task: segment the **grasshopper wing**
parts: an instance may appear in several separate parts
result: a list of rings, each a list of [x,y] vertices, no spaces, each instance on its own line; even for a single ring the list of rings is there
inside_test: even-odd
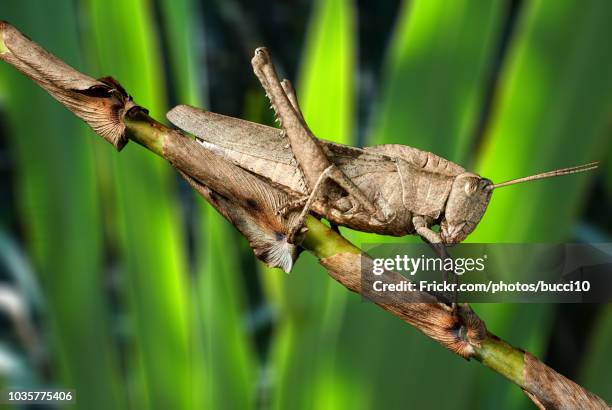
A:
[[[276,184],[284,186],[292,191],[306,195],[307,188],[288,141],[279,129],[211,112],[186,105],[179,105],[168,112],[167,117],[174,125],[196,136],[201,144],[214,153],[247,170],[264,177]],[[396,168],[386,155],[340,144],[319,140],[329,158],[350,178],[364,183],[372,173],[389,172],[397,172]]]
[[[167,113],[167,118],[176,126],[196,136],[201,144],[209,150],[240,167],[263,177],[275,185],[287,191],[307,196],[308,190],[304,177],[297,164],[288,140],[279,129],[207,111],[186,105],[179,105]],[[387,213],[392,214],[389,203],[401,201],[402,191],[397,189],[401,184],[400,177],[396,163],[386,154],[330,142],[323,140],[319,140],[327,156],[335,164],[361,189]]]
[[[308,191],[302,174],[293,155],[287,139],[283,137],[279,129],[207,111],[186,105],[179,105],[168,112],[167,117],[174,125],[196,136],[201,144],[212,152],[241,167],[299,194],[307,195]]]

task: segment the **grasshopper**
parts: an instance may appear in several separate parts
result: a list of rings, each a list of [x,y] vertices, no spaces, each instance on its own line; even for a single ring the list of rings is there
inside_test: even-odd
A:
[[[455,244],[463,241],[476,227],[485,213],[493,191],[498,188],[525,182],[591,170],[597,167],[597,162],[542,173],[495,184],[489,180],[435,154],[404,145],[392,144],[358,148],[317,139],[309,129],[301,112],[295,92],[288,80],[279,81],[266,48],[258,48],[252,60],[254,72],[261,83],[281,125],[279,129],[214,113],[184,105],[176,106],[166,116],[174,125],[194,135],[205,148],[246,170],[258,175],[295,198],[286,208],[297,207],[303,209],[290,230],[289,241],[296,241],[301,232],[305,215],[310,212],[335,224],[362,231],[395,236],[415,234],[434,246]],[[438,232],[432,229],[436,224],[440,228]]]

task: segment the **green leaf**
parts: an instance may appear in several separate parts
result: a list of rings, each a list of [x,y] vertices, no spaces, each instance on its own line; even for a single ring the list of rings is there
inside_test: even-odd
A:
[[[571,1],[537,2],[528,5],[515,38],[503,75],[504,81],[499,90],[498,108],[495,112],[478,167],[480,173],[497,182],[551,169],[589,162],[598,159],[607,139],[606,128],[609,119],[612,57],[608,56],[605,38],[612,30],[606,22],[612,7],[605,1],[595,1],[582,5]],[[588,183],[595,176],[595,172],[504,188],[494,192],[488,211],[471,239],[475,241],[535,241],[562,240],[568,237],[575,223],[577,214],[584,201]]]
[[[196,273],[194,281],[194,320],[192,324],[197,337],[194,341],[194,366],[206,366],[201,385],[195,380],[194,386],[203,386],[194,390],[194,394],[204,395],[202,405],[194,407],[212,408],[232,408],[247,409],[255,406],[256,366],[250,338],[244,325],[246,298],[241,269],[237,261],[241,259],[241,248],[226,246],[236,240],[236,230],[196,193],[193,198],[198,202],[198,214],[195,219],[197,232],[194,239]],[[200,106],[207,97],[201,95],[202,85],[206,83],[206,66],[196,64],[202,60],[196,51],[204,44],[203,29],[194,18],[200,14],[198,8],[193,0],[164,0],[160,3],[168,50],[172,82],[175,86],[174,91],[180,102]]]
[[[170,73],[174,86],[172,91],[176,94],[181,104],[188,104],[199,106],[208,98],[203,93],[207,80],[206,64],[200,64],[202,60],[200,53],[204,49],[203,44],[205,44],[204,29],[197,18],[202,12],[194,0],[159,0],[160,14],[164,28],[167,59],[170,66]]]
[[[97,192],[92,147],[93,136],[74,116],[29,80],[4,63],[0,65],[0,80],[6,101],[8,141],[15,159],[15,180],[19,217],[27,239],[26,246],[39,277],[48,308],[46,314],[50,343],[51,371],[57,387],[78,390],[79,406],[90,409],[125,408],[117,353],[109,321],[110,308],[105,293],[105,279],[103,275],[103,251],[100,200]],[[76,67],[83,66],[78,51],[78,31],[72,2],[4,1],[2,7],[2,16],[40,44]]]
[[[200,234],[202,248],[206,253],[198,258],[198,294],[204,337],[205,357],[207,369],[206,397],[205,408],[236,408],[245,409],[254,408],[256,404],[255,398],[257,381],[256,363],[252,346],[245,324],[245,313],[246,297],[239,262],[239,247],[229,250],[227,244],[244,238],[236,238],[237,234],[231,231],[232,227],[226,220],[219,220],[220,217],[212,207],[207,207],[206,220],[202,225],[207,229]]]
[[[478,172],[497,182],[542,171],[584,163],[597,159],[606,142],[605,131],[609,117],[612,63],[606,40],[612,33],[609,23],[612,7],[607,1],[595,1],[583,4],[571,1],[543,2],[525,3],[503,70],[494,113],[480,158]],[[585,198],[589,182],[596,173],[589,173],[495,190],[486,215],[469,240],[476,242],[556,242],[567,240],[573,229]],[[492,331],[537,355],[542,355],[548,338],[553,305],[482,305],[477,309]],[[513,387],[508,403],[528,405],[528,400]],[[491,390],[484,400],[499,402],[501,395]]]
[[[585,354],[581,374],[577,382],[584,386],[588,386],[591,391],[598,395],[609,403],[612,402],[612,387],[610,384],[610,363],[612,359],[612,353],[609,348],[612,344],[612,306],[608,306],[602,312],[601,316],[597,322],[589,338],[590,342],[584,350]]]
[[[353,390],[338,386],[340,382],[334,361],[337,335],[347,291],[322,273],[314,258],[303,254],[291,274],[287,276],[276,270],[267,270],[263,273],[268,289],[278,290],[268,295],[281,313],[279,325],[275,333],[271,353],[271,365],[276,376],[271,399],[272,408],[340,408],[346,405],[345,398],[353,395],[354,402],[359,402],[358,394]],[[353,2],[347,0],[317,1],[314,5],[308,28],[296,90],[305,119],[317,137],[344,143],[351,143],[354,118],[355,35]]]
[[[452,1],[454,2],[418,0],[404,2],[392,37],[383,72],[380,105],[372,121],[373,127],[370,137],[373,144],[398,143],[405,144],[440,155],[461,164],[467,159],[482,108],[489,75],[492,68],[496,49],[499,45],[505,8],[501,1],[482,2],[471,0]]]
[[[176,199],[175,173],[168,164],[135,144],[129,144],[119,155],[106,147],[99,147],[99,154],[107,159],[113,174],[113,187],[116,192],[116,214],[110,215],[118,233],[118,251],[122,258],[127,287],[125,299],[134,328],[130,348],[133,353],[128,368],[136,394],[132,396],[132,406],[140,408],[152,407],[184,409],[191,408],[196,398],[192,395],[193,382],[202,379],[193,375],[194,369],[193,341],[197,340],[191,327],[192,303],[187,281],[188,277],[182,221]],[[91,62],[95,72],[111,74],[133,95],[136,102],[149,109],[153,117],[163,118],[165,111],[165,89],[158,38],[155,31],[151,5],[148,1],[88,0],[85,6],[85,18]]]

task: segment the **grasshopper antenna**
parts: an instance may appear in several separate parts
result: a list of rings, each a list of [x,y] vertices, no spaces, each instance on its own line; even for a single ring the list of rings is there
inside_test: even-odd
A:
[[[488,191],[498,188],[510,185],[536,180],[560,176],[572,174],[592,170],[598,167],[599,162],[592,162],[587,164],[566,168],[550,171],[543,173],[529,176],[521,178],[515,179],[500,183],[496,184],[489,185],[487,188]]]

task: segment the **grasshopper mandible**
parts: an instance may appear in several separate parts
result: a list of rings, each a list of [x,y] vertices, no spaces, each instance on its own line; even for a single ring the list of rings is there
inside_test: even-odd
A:
[[[246,170],[258,175],[288,193],[294,200],[289,206],[303,209],[289,236],[292,241],[301,232],[305,215],[310,212],[335,224],[362,231],[397,236],[417,234],[430,244],[454,244],[463,241],[476,227],[484,215],[494,189],[519,183],[591,170],[597,167],[597,162],[547,172],[496,184],[481,176],[434,154],[404,145],[394,144],[357,148],[317,139],[309,129],[300,110],[295,93],[288,80],[279,81],[266,48],[258,48],[252,61],[254,72],[261,83],[281,125],[281,130],[183,105],[174,108],[166,115],[172,123],[197,137],[203,146]],[[431,228],[437,225],[441,228],[438,233]]]

